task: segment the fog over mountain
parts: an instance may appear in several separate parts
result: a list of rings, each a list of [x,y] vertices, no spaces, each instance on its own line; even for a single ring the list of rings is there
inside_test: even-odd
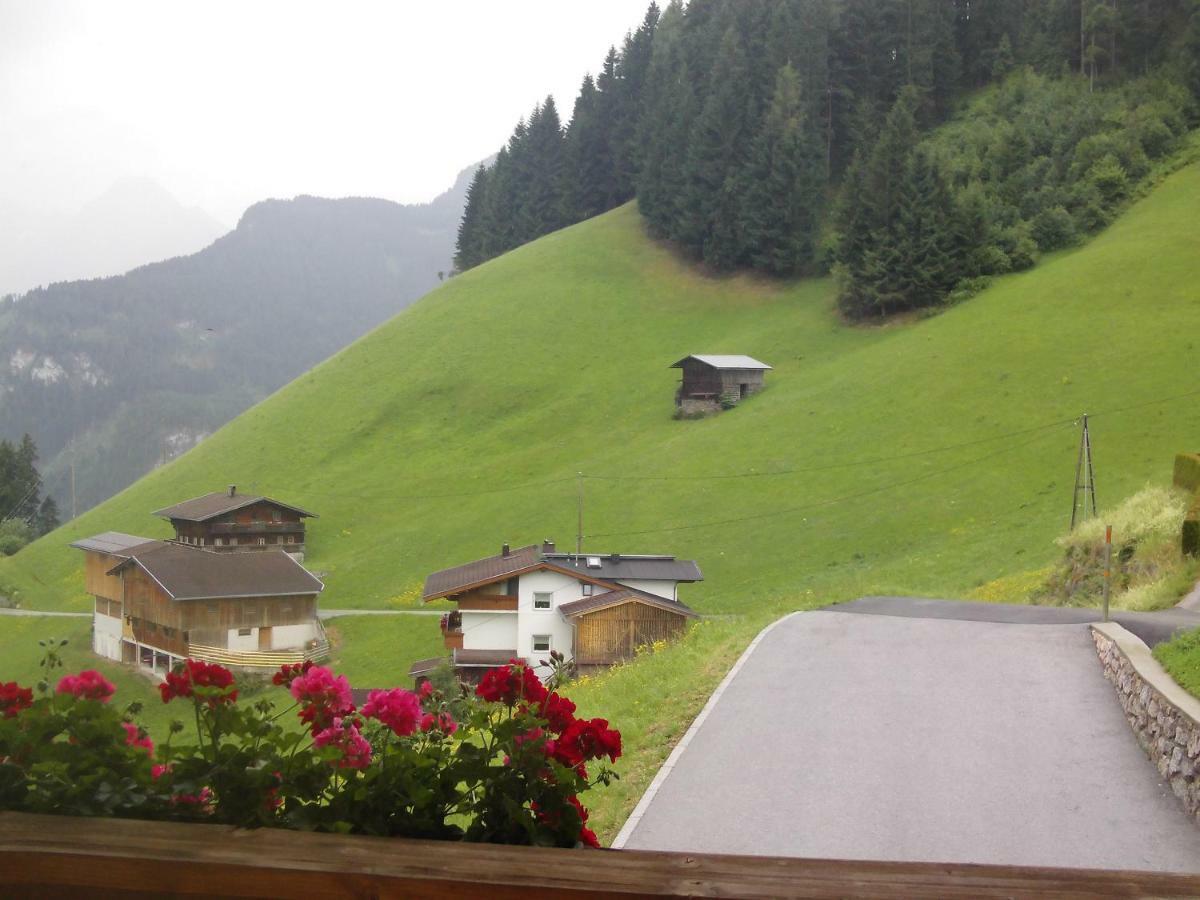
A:
[[[185,207],[155,180],[143,177],[128,177],[117,180],[109,189],[71,215],[21,216],[5,225],[6,236],[0,252],[0,295],[20,293],[57,282],[117,275],[141,265],[196,252],[230,230],[199,207]]]
[[[265,200],[247,209],[235,229],[196,253],[142,266],[120,276],[58,283],[0,301],[0,438],[32,434],[40,451],[44,483],[66,517],[72,512],[70,466],[75,466],[75,508],[80,512],[117,492],[155,466],[182,453],[237,414],[410,304],[447,274],[472,166],[445,192],[427,204],[407,205],[371,198]]]

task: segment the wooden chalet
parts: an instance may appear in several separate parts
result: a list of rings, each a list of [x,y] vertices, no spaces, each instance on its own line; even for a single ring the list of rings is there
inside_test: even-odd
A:
[[[465,678],[516,657],[535,665],[549,657],[556,650],[582,667],[609,665],[634,654],[639,646],[676,637],[697,614],[677,598],[678,584],[703,580],[696,562],[663,555],[573,554],[557,552],[551,541],[512,550],[505,544],[500,554],[431,574],[425,583],[424,600],[447,598],[457,603],[457,609],[442,618],[442,632],[453,666]],[[410,673],[418,679],[446,660],[441,656],[414,664]]]
[[[305,518],[317,518],[313,513],[262,495],[239,493],[233,484],[225,491],[211,493],[156,511],[154,515],[168,519],[175,531],[175,541],[218,551],[253,551],[281,549],[302,559],[305,548]]]
[[[193,657],[245,669],[267,669],[328,655],[328,642],[317,612],[317,598],[324,585],[292,557],[278,548],[258,553],[225,553],[177,541],[163,541],[115,532],[108,532],[70,544],[85,553],[85,586],[94,599],[93,650],[102,656],[163,674],[184,658]]]
[[[696,415],[718,411],[725,406],[733,405],[763,388],[765,373],[771,366],[745,355],[698,355],[692,354],[678,361],[669,367],[682,369],[681,382],[676,394],[676,405],[682,415]]]

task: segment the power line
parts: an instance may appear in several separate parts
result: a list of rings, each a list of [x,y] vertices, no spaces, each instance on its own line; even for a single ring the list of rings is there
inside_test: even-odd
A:
[[[1026,441],[1009,446],[977,458],[902,481],[892,482],[885,485],[859,492],[795,507],[742,517],[662,528],[657,528],[623,532],[611,532],[586,535],[590,538],[621,537],[668,533],[734,524],[777,517],[835,505],[892,490],[953,472],[1029,445],[1040,439],[1043,434],[1038,434]],[[1059,423],[1059,427],[1073,422]]]

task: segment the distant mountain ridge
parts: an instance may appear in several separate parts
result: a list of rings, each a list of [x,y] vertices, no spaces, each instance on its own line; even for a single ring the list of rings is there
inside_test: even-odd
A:
[[[128,177],[117,180],[106,192],[87,203],[73,216],[61,216],[18,234],[0,256],[0,295],[25,292],[33,288],[60,282],[117,275],[141,265],[199,251],[230,229],[199,207],[186,207],[152,178]]]
[[[393,315],[438,283],[440,274],[450,270],[455,233],[472,168],[461,174],[452,188],[428,204],[408,206],[373,198],[328,199],[309,196],[261,201],[247,209],[235,229],[194,254],[145,265],[120,276],[55,284],[0,303],[0,437],[31,433],[44,456],[41,467],[48,489],[68,516],[71,510],[69,469],[74,461],[76,509],[82,511],[116,492],[158,464],[180,454],[229,419]]]

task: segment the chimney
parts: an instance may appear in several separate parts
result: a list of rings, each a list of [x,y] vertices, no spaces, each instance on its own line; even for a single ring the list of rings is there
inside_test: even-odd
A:
[[[236,496],[236,485],[232,484],[228,486],[228,495],[231,499]]]
[[[555,543],[548,539],[544,539],[542,549],[543,554],[551,554],[555,552]]]
[[[510,556],[510,546],[507,542],[502,545],[501,557],[506,557]]]

